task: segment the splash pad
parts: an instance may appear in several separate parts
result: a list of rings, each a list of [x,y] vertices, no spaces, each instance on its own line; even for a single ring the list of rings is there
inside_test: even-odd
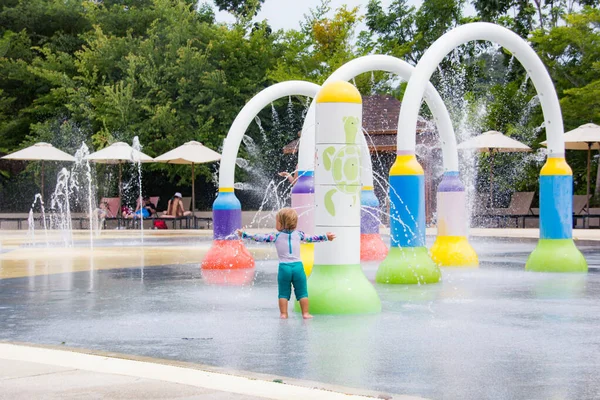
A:
[[[439,267],[478,267],[478,257],[468,240],[467,217],[465,189],[459,177],[456,140],[448,113],[439,95],[428,81],[443,57],[459,45],[474,40],[489,40],[504,46],[523,64],[540,96],[547,129],[550,157],[540,176],[540,242],[526,264],[526,270],[546,272],[587,272],[587,263],[573,242],[570,218],[572,207],[572,172],[564,160],[564,147],[562,119],[556,93],[546,70],[539,58],[526,42],[508,29],[490,23],[473,23],[458,27],[439,38],[425,53],[415,69],[399,59],[387,56],[368,56],[351,61],[333,74],[322,87],[306,82],[284,82],[266,89],[250,101],[236,119],[225,142],[219,181],[219,195],[213,207],[215,230],[215,241],[203,264],[202,269],[254,268],[254,261],[233,233],[241,227],[241,206],[233,190],[235,159],[243,133],[254,116],[266,105],[280,97],[295,94],[316,97],[308,111],[300,141],[298,179],[291,196],[292,206],[299,211],[299,228],[310,234],[323,227],[322,213],[340,209],[348,211],[343,223],[330,213],[329,226],[340,229],[339,250],[319,250],[305,245],[301,252],[307,274],[314,274],[309,282],[311,293],[330,290],[344,279],[336,276],[342,268],[325,267],[337,265],[360,265],[360,260],[382,260],[375,281],[381,284],[419,284],[440,282],[442,275]],[[326,117],[318,115],[317,110],[325,104],[334,104],[350,116],[359,118],[353,101],[330,101],[337,98],[334,87],[342,93],[348,90],[340,83],[351,79],[358,74],[375,70],[382,70],[398,74],[409,81],[405,95],[409,99],[401,109],[398,126],[396,161],[390,170],[388,199],[390,203],[390,247],[388,251],[379,234],[379,202],[373,192],[373,174],[367,144],[363,135],[350,144],[346,139],[326,144],[345,147],[344,151],[337,149],[334,154],[320,154],[319,130],[321,125],[328,123]],[[425,205],[423,169],[415,156],[416,124],[421,98],[426,101],[438,126],[444,162],[444,173],[438,189],[438,231],[436,241],[429,251],[425,245]],[[339,306],[321,307],[324,313],[371,312],[378,309],[374,300],[367,310],[349,307],[355,311],[342,310]],[[353,172],[348,160],[355,156],[360,170],[358,186],[345,178]],[[324,163],[315,167],[314,152],[321,163],[324,157],[332,157],[331,163],[341,165],[342,170],[336,171]],[[336,193],[318,194],[318,185],[336,185]],[[360,197],[350,213],[346,198],[338,194]],[[332,181],[324,178],[333,172],[336,178]],[[319,223],[315,223],[315,213],[319,213]],[[330,298],[316,302],[336,302]],[[357,271],[356,281],[362,280]]]

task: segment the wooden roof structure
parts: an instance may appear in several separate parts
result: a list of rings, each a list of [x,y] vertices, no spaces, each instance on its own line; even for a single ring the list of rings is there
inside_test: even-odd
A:
[[[378,94],[378,95],[363,96],[363,132],[367,134],[367,142],[371,152],[385,152],[396,153],[396,140],[398,124],[398,119],[400,112],[401,102],[391,95]],[[417,144],[426,144],[429,146],[437,146],[437,132],[433,124],[429,121],[423,118],[419,117],[417,128]],[[283,149],[284,154],[295,154],[298,148],[299,139],[296,139],[286,145]]]

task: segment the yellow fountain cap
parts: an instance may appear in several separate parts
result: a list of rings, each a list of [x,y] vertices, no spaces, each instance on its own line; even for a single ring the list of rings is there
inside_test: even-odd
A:
[[[546,175],[572,175],[572,170],[566,161],[564,157],[549,157],[539,173],[543,176]]]
[[[322,87],[317,96],[316,101],[318,103],[355,103],[360,104],[363,102],[360,94],[356,87],[348,82],[344,81],[335,81],[326,84]]]

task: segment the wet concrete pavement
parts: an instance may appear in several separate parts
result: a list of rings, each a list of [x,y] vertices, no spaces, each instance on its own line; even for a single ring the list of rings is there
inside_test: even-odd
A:
[[[72,350],[18,345],[0,343],[0,399],[126,399],[247,400],[364,400],[375,397],[376,393],[354,393],[346,388],[329,386],[311,382],[293,381],[253,375],[246,373],[235,374],[230,371],[211,371],[210,367],[114,354],[97,354],[77,352]],[[420,400],[409,396],[392,396],[396,400]]]
[[[490,398],[515,399],[592,399],[600,397],[600,383],[596,378],[600,362],[600,302],[599,246],[592,242],[580,244],[593,269],[587,275],[526,273],[522,268],[536,241],[476,239],[474,243],[483,265],[479,270],[445,270],[442,284],[422,286],[376,286],[383,303],[382,315],[348,317],[318,316],[308,323],[295,316],[287,321],[279,321],[276,306],[276,262],[259,261],[252,285],[238,286],[232,280],[227,286],[211,284],[200,272],[199,263],[183,256],[174,263],[151,266],[131,258],[127,267],[117,264],[85,268],[85,257],[81,257],[77,268],[72,266],[50,274],[40,273],[0,280],[0,339],[86,348],[198,363],[386,392],[415,395],[429,398],[472,399]],[[107,244],[105,248],[112,248],[117,259],[126,257],[121,246]],[[11,254],[5,253],[0,260],[0,274],[6,277],[6,259]],[[364,271],[373,280],[377,264],[365,264]],[[192,249],[202,249],[204,243],[184,243]],[[269,257],[269,249],[258,247],[262,258]],[[175,258],[177,251],[161,261]]]
[[[114,374],[104,374],[74,369],[36,363],[0,359],[0,399],[45,399],[49,400],[68,399],[126,399],[130,400],[143,399],[160,399],[245,400],[258,400],[263,398],[216,391],[179,384]]]

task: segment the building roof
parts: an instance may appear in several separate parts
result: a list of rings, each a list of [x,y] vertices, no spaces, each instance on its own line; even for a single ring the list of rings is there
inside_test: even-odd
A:
[[[396,134],[397,131],[399,112],[400,114],[401,102],[394,97],[389,95],[374,95],[363,97],[363,128],[370,134]]]
[[[385,152],[396,152],[396,140],[398,121],[401,106],[401,102],[391,95],[372,95],[370,96],[363,96],[363,130],[368,134],[367,141],[370,151]],[[420,116],[417,125],[417,143],[426,143],[431,144],[437,142],[435,128],[431,122],[421,117]],[[293,154],[297,151],[299,138],[286,145],[283,149],[284,154]]]

